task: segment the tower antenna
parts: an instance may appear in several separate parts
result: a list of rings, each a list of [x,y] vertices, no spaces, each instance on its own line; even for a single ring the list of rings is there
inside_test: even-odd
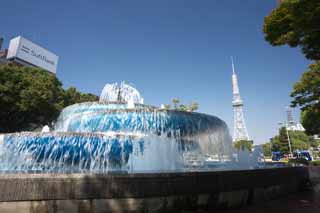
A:
[[[233,69],[232,79],[233,93],[233,102],[232,102],[234,114],[234,128],[233,141],[246,140],[250,140],[247,131],[244,118],[243,109],[243,102],[240,96],[239,85],[238,86],[237,74],[236,76],[233,59],[231,56],[232,69]]]
[[[233,73],[234,75],[235,73],[235,69],[234,65],[233,56],[231,56],[232,69]]]

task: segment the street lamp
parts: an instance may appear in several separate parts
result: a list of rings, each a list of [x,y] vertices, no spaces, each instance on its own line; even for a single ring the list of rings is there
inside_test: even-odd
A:
[[[287,136],[289,149],[290,155],[289,157],[292,157],[293,155],[292,151],[290,138],[289,135],[288,127],[288,123],[286,121],[285,123],[279,122],[278,124],[282,126],[284,125],[285,127]]]

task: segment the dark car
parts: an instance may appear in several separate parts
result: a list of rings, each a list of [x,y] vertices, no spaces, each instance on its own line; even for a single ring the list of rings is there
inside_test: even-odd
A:
[[[282,158],[284,157],[283,153],[279,152],[272,152],[272,161],[278,161]]]

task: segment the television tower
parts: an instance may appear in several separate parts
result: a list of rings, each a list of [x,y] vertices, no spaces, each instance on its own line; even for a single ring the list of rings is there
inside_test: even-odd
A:
[[[234,114],[234,128],[233,141],[246,140],[250,140],[247,131],[244,118],[243,111],[243,102],[240,96],[239,88],[238,84],[237,75],[236,76],[233,60],[231,56],[233,74],[232,75],[233,96],[233,102],[232,102]]]

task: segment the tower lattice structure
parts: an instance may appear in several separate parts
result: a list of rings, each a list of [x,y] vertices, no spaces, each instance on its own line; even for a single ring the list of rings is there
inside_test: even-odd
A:
[[[234,128],[233,141],[246,140],[250,140],[249,137],[246,127],[243,111],[243,102],[240,96],[239,88],[238,84],[237,75],[236,76],[233,60],[232,61],[232,68],[233,72],[232,76],[233,96],[233,102],[232,102],[234,114]]]

